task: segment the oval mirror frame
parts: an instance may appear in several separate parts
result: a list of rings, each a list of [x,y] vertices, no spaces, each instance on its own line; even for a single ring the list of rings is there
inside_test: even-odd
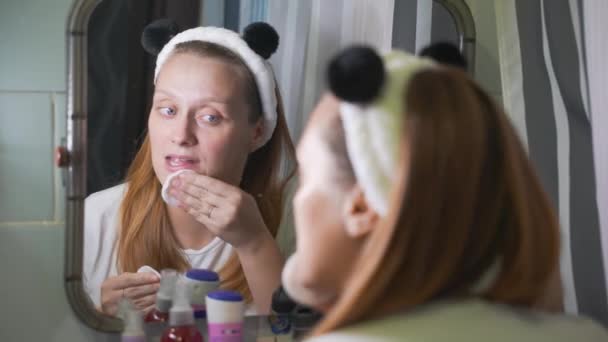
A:
[[[476,29],[474,20],[470,9],[465,0],[433,0],[438,4],[444,7],[450,14],[455,22],[459,41],[459,48],[469,65],[469,73],[474,77],[476,46]]]
[[[67,22],[67,129],[66,146],[61,146],[57,149],[62,154],[58,160],[58,166],[62,167],[66,181],[66,221],[64,275],[65,289],[68,301],[76,316],[87,326],[99,331],[116,333],[122,331],[123,327],[122,320],[103,314],[97,310],[84,289],[82,280],[83,254],[84,200],[86,196],[87,120],[87,34],[89,18],[101,0],[75,0],[71,7]]]

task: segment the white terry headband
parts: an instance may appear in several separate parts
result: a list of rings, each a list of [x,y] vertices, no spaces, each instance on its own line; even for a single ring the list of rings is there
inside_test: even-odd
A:
[[[401,51],[391,51],[382,58],[371,49],[366,47],[353,47],[346,50],[332,60],[329,69],[329,81],[332,92],[341,100],[340,113],[345,133],[347,152],[354,170],[355,176],[372,208],[381,216],[387,215],[390,192],[396,179],[398,169],[400,140],[403,134],[403,124],[405,109],[403,95],[411,77],[418,72],[434,65],[431,60],[419,58]]]
[[[253,23],[246,28],[243,37],[233,31],[224,28],[214,27],[196,27],[176,34],[177,28],[173,22],[163,19],[148,25],[142,36],[142,43],[147,51],[153,54],[158,51],[154,79],[155,84],[162,67],[169,58],[178,44],[193,41],[201,41],[219,45],[238,55],[254,76],[261,102],[264,120],[264,127],[263,136],[255,150],[266,144],[272,137],[277,121],[277,109],[276,84],[274,74],[270,63],[266,60],[275,52],[278,45],[278,35],[272,27],[265,23]]]

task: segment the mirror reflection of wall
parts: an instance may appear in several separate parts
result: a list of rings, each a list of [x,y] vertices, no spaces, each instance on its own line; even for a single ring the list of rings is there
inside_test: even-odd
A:
[[[457,3],[468,8],[474,21],[475,32],[474,56],[473,61],[469,61],[469,70],[484,89],[492,95],[498,102],[502,103],[502,89],[497,29],[496,2],[484,0],[454,0],[412,1],[396,1],[394,9],[392,39],[393,47],[403,49],[412,53],[418,53],[430,44],[445,41],[458,44],[457,24],[448,10],[443,6],[444,2],[453,5]]]
[[[394,25],[392,34],[393,36],[393,46],[414,53],[418,52],[429,44],[436,42],[449,42],[459,46],[459,35],[456,23],[450,12],[441,4],[434,1],[430,2],[414,1],[400,1],[395,3],[394,17],[393,19]]]
[[[89,21],[88,58],[89,77],[88,82],[88,137],[87,194],[92,193],[120,183],[140,144],[146,127],[153,84],[152,79],[155,58],[143,51],[140,42],[141,33],[145,25],[158,18],[171,17],[183,28],[199,26],[200,16],[200,0],[181,0],[177,1],[159,0],[142,1],[130,0],[103,0],[95,9]]]
[[[432,7],[432,15],[431,38],[431,42],[449,42],[458,46],[459,42],[458,32],[456,24],[450,12],[443,6],[437,2],[433,2]]]

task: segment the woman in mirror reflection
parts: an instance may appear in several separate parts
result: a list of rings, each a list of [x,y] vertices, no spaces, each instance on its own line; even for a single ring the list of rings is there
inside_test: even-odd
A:
[[[314,341],[608,341],[608,331],[589,319],[558,314],[562,299],[559,279],[559,230],[557,217],[508,118],[487,94],[464,71],[396,51],[382,57],[368,47],[351,47],[332,59],[328,72],[330,92],[323,97],[311,117],[297,150],[300,186],[293,197],[298,249],[287,261],[283,274],[283,286],[291,297],[324,312],[324,318],[311,334]]]
[[[223,28],[201,27],[180,32],[172,21],[160,20],[149,25],[142,36],[143,48],[157,56],[154,92],[145,140],[129,168],[125,183],[89,196],[85,202],[84,287],[100,311],[116,315],[118,301],[129,298],[140,311],[147,312],[153,308],[160,279],[150,272],[136,273],[144,264],[158,270],[169,268],[184,271],[190,268],[204,268],[219,272],[222,288],[242,292],[252,312],[268,313],[272,292],[279,286],[284,257],[293,249],[293,234],[287,224],[282,224],[285,188],[293,173],[290,169],[295,164],[294,149],[287,130],[281,99],[268,58],[277,49],[279,37],[274,29],[265,23],[255,23],[247,27],[243,36]]]

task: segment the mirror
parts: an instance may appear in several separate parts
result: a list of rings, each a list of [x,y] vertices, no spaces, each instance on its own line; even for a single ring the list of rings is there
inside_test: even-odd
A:
[[[282,0],[273,1],[237,0],[210,1],[192,0],[173,1],[77,0],[73,6],[69,22],[68,37],[68,126],[67,146],[59,149],[57,159],[64,168],[67,182],[67,218],[65,276],[68,298],[74,310],[84,323],[98,330],[118,333],[122,328],[121,320],[98,313],[86,292],[83,283],[83,251],[84,200],[89,194],[123,183],[126,171],[141,143],[147,126],[147,118],[151,102],[155,58],[144,53],[140,43],[141,32],[147,23],[162,17],[173,17],[183,29],[203,25],[222,26],[240,32],[247,23],[265,19],[276,27],[283,39],[279,50],[271,60],[288,114],[287,122],[296,142],[308,114],[325,85],[321,76],[326,62],[338,48],[360,40],[372,44],[377,42],[372,38],[394,29],[399,23],[373,19],[361,26],[363,32],[346,31],[358,24],[359,16],[370,15],[369,9],[379,19],[392,15],[403,2],[375,2],[331,3],[320,0],[286,2]],[[441,39],[448,34],[450,40],[457,42],[472,66],[474,65],[475,31],[470,12],[464,1],[438,0],[439,5],[433,15],[437,22],[452,18],[452,23],[433,31]]]
[[[66,174],[66,220],[65,267],[64,271],[66,292],[69,303],[76,314],[86,325],[98,330],[112,332],[122,331],[122,322],[117,319],[103,315],[96,310],[84,290],[82,279],[83,231],[84,199],[86,195],[86,165],[87,155],[86,151],[87,87],[87,33],[89,18],[99,2],[98,0],[81,0],[73,3],[68,20],[67,45],[68,72],[67,107],[67,133],[66,146],[58,148],[56,159]]]
[[[426,48],[435,43],[450,43],[458,48],[467,62],[469,74],[474,75],[476,52],[476,34],[475,23],[469,6],[465,0],[436,0],[432,1],[403,1],[395,2],[392,32],[392,47],[397,48],[413,53],[419,54]]]
[[[458,46],[469,66],[468,70],[471,75],[475,75],[476,34],[475,23],[470,8],[464,0],[433,0],[432,18],[431,41],[447,41],[455,44]]]
[[[199,1],[162,2],[158,1],[145,2],[114,0],[83,0],[74,2],[68,23],[68,126],[67,147],[59,149],[57,159],[67,174],[67,221],[65,275],[68,298],[75,312],[86,324],[95,329],[112,332],[122,331],[122,321],[100,314],[93,306],[83,288],[82,278],[83,232],[83,200],[89,194],[113,185],[124,177],[124,172],[137,147],[136,143],[145,126],[144,108],[147,104],[151,87],[150,70],[153,66],[153,60],[144,54],[139,43],[142,28],[154,17],[173,15],[180,23],[189,26],[197,26]],[[175,8],[172,4],[180,5],[180,9],[174,14]]]
[[[86,271],[89,266],[82,254],[87,253],[83,226],[88,218],[84,212],[84,199],[93,193],[116,186],[124,181],[126,171],[142,143],[147,126],[147,120],[152,98],[153,78],[156,57],[147,54],[140,44],[141,34],[146,25],[159,18],[172,18],[182,30],[203,24],[221,26],[237,31],[242,31],[239,18],[245,6],[238,1],[230,0],[216,2],[196,0],[168,1],[164,0],[142,2],[118,0],[94,1],[81,0],[74,3],[71,13],[68,32],[69,47],[68,72],[68,133],[67,146],[58,148],[57,155],[58,164],[65,168],[68,195],[67,216],[67,250],[65,264],[66,288],[71,305],[83,322],[95,329],[111,332],[122,331],[122,321],[99,313],[95,306],[99,307],[99,298],[89,298],[90,292],[87,288]],[[259,4],[250,3],[247,11],[252,13],[258,10]],[[249,15],[246,20],[255,21],[255,15]]]
[[[159,1],[143,1],[103,0],[95,9],[91,15],[88,25],[88,87],[87,160],[87,195],[115,186],[124,180],[125,174],[142,141],[146,126],[153,89],[153,77],[155,58],[144,51],[141,45],[141,33],[147,24],[157,19],[165,17],[173,18],[182,29],[199,26],[201,0]]]

